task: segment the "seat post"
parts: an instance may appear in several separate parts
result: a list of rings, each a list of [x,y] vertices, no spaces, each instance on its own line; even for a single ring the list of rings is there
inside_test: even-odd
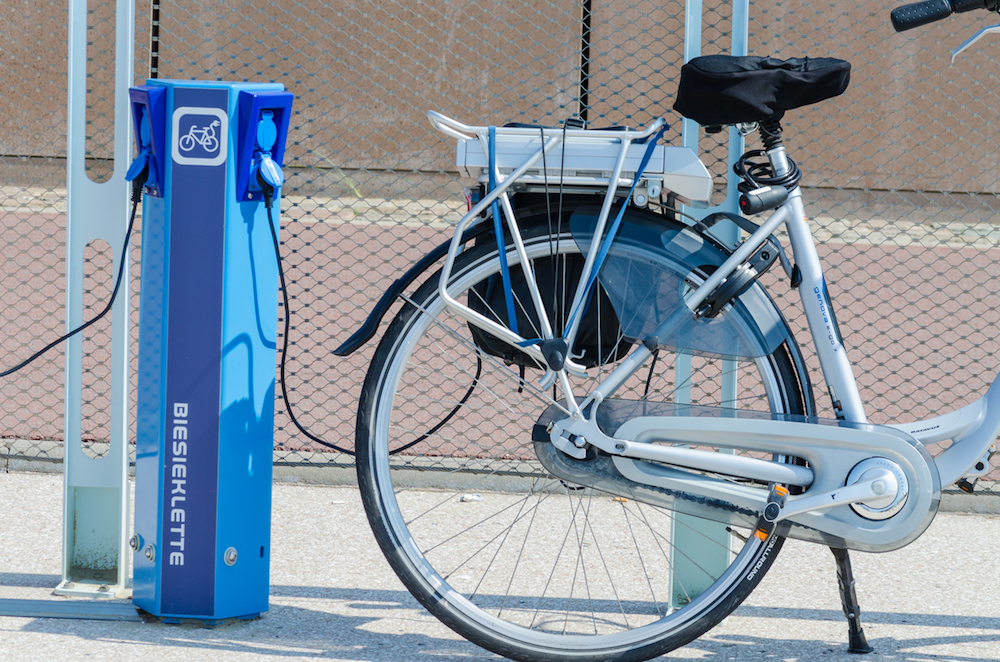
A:
[[[780,177],[788,173],[791,169],[788,163],[784,146],[782,131],[779,120],[764,120],[759,123],[760,133],[764,148],[775,176]]]

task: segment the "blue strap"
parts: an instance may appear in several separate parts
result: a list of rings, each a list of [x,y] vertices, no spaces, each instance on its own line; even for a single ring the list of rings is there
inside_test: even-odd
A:
[[[614,221],[606,234],[596,258],[584,290],[583,296],[577,308],[572,313],[566,325],[567,329],[571,328],[577,315],[589,300],[589,293],[597,277],[599,271],[617,233],[626,210],[639,181],[651,158],[656,145],[662,137],[668,127],[665,125],[647,144],[647,148],[634,177],[633,183]]]
[[[503,231],[500,216],[500,208],[498,200],[494,198],[491,207],[495,234],[501,268],[501,276],[506,302],[510,330],[515,334],[519,334],[516,318],[511,281],[506,255]],[[497,185],[495,176],[496,154],[496,127],[491,125],[488,129],[488,166],[489,170],[488,177],[488,189],[491,193]]]

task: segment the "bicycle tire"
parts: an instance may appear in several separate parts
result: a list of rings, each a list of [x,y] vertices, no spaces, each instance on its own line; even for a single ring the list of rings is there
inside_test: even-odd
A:
[[[645,565],[662,556],[674,565],[684,549],[664,551],[663,527],[688,527],[666,510],[567,484],[547,474],[532,458],[530,431],[537,414],[552,402],[531,386],[531,379],[477,348],[464,321],[449,315],[438,293],[438,275],[433,275],[409,300],[390,325],[375,354],[363,388],[356,429],[358,480],[368,519],[383,553],[405,586],[427,610],[465,638],[500,655],[526,662],[644,661],[684,645],[717,624],[746,598],[767,571],[784,541],[775,535],[764,544],[746,531],[747,542],[706,589],[686,603],[666,606],[657,601],[665,587],[664,572]],[[751,361],[762,382],[742,389],[759,409],[801,414],[806,403],[787,346],[768,355]],[[456,261],[449,291],[458,300],[499,268],[497,247],[487,242],[467,249]],[[529,260],[544,259],[554,251],[569,256],[579,251],[568,233],[553,237],[543,226],[523,232]],[[721,370],[716,359],[700,360],[698,374]],[[509,245],[508,262],[517,265],[518,257]],[[453,347],[467,351],[468,359],[456,356]]]

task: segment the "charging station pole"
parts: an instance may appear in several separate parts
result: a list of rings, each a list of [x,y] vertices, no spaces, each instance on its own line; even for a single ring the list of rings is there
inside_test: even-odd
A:
[[[278,274],[268,215],[256,177],[263,164],[273,168],[282,161],[293,96],[277,84],[158,80],[130,90],[139,156],[129,173],[149,169],[144,195],[138,382],[133,601],[134,605],[167,622],[194,620],[211,623],[230,618],[253,618],[268,609]],[[281,225],[274,201],[275,234]]]

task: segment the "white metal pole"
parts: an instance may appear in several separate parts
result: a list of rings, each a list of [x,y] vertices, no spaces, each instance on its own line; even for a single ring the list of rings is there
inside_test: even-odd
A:
[[[672,578],[671,601],[675,607],[688,601],[703,591],[730,563],[730,535],[724,525],[681,514],[675,514],[672,535],[674,553],[671,564]],[[722,204],[712,210],[697,210],[703,215],[716,211],[739,213],[737,179],[731,169],[744,150],[744,140],[732,126],[729,130],[729,144],[726,199]],[[702,0],[687,0],[685,7],[685,27],[684,62],[701,55],[703,14]],[[731,31],[731,55],[747,55],[749,0],[734,0]],[[720,385],[720,407],[738,407],[738,362],[734,360],[722,360]],[[690,402],[692,368],[692,356],[678,353],[674,367],[677,402]],[[682,145],[698,151],[700,126],[694,121],[684,117],[682,124]],[[715,235],[730,247],[739,239],[739,229],[734,227],[724,235]]]
[[[129,515],[128,453],[129,281],[128,254],[126,250],[124,275],[118,297],[111,311],[110,451],[100,459],[88,457],[81,447],[82,361],[82,339],[79,334],[67,342],[65,360],[64,538],[62,580],[55,592],[62,594],[122,597],[130,584],[128,539]],[[128,219],[129,187],[123,178],[131,157],[131,122],[127,91],[132,82],[134,54],[134,0],[118,0],[115,5],[114,140],[114,172],[109,182],[95,183],[86,174],[87,45],[87,0],[69,0],[68,73],[66,285],[66,322],[68,331],[80,325],[83,321],[83,253],[88,244],[101,238],[110,246],[114,255],[110,278],[117,276]]]

